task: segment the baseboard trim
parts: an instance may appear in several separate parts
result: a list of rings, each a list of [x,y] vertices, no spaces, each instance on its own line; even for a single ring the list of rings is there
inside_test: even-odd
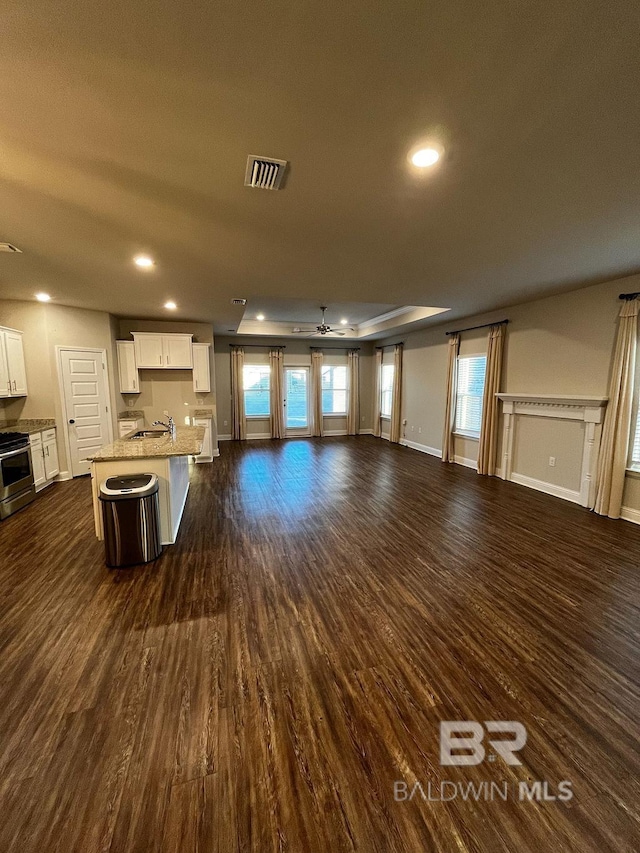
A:
[[[477,470],[477,461],[472,459],[454,455],[454,463],[458,464],[465,467],[475,470]]]
[[[257,440],[270,439],[271,437],[270,433],[259,433],[255,434],[251,434],[246,436],[246,440]],[[218,441],[229,441],[234,440],[232,434],[225,434],[221,435],[218,435]]]
[[[361,435],[372,435],[373,437],[373,429],[361,429],[358,434]]]
[[[400,444],[409,448],[438,458],[442,458],[442,451],[437,448],[425,445],[406,439],[401,439]]]
[[[58,482],[67,481],[73,479],[72,475],[70,471],[62,471],[54,478],[53,482]]]
[[[324,436],[328,437],[337,436],[345,436],[348,434],[346,430],[328,430],[324,431]]]
[[[624,520],[628,521],[635,524],[640,524],[640,511],[632,508],[626,507],[622,507],[620,517]]]
[[[216,448],[216,449],[213,450],[212,453],[213,458],[216,458],[220,456],[220,450]]]
[[[572,490],[530,477],[516,473],[511,473],[511,481],[524,486],[574,503],[580,503],[580,492]]]

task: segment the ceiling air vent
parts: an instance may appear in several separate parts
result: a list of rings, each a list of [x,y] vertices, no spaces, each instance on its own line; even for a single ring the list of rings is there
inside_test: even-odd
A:
[[[280,189],[287,165],[287,161],[250,155],[248,158],[245,176],[245,186],[275,190]]]
[[[231,304],[235,305],[244,306],[246,305],[247,301],[246,299],[240,298],[234,298],[231,300]]]
[[[0,252],[21,253],[21,250],[12,244],[3,241],[0,245]]]

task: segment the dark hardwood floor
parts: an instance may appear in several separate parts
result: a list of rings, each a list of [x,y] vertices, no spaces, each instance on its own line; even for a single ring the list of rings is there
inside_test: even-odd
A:
[[[591,853],[640,851],[640,568],[640,527],[598,517],[570,504],[369,437],[223,444],[215,464],[196,466],[179,540],[154,564],[121,571],[104,568],[101,544],[94,539],[89,481],[56,484],[29,508],[0,524],[1,651],[0,850],[21,853],[233,853],[237,851],[451,853]],[[514,767],[499,759],[468,767],[439,766],[439,725],[441,720],[516,720],[528,727],[528,741]],[[573,783],[572,801],[518,801],[518,782],[547,781],[550,796],[563,779]],[[468,784],[508,782],[508,800],[461,797]],[[395,800],[394,782],[417,783],[432,799]]]

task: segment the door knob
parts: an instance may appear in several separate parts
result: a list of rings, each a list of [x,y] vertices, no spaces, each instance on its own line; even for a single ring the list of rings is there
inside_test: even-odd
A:
[[[69,422],[71,424],[75,424],[75,420],[74,419],[70,419]]]

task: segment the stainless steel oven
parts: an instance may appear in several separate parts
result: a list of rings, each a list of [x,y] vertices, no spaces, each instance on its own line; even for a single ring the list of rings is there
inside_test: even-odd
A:
[[[21,433],[0,433],[0,518],[1,520],[32,501],[35,496],[35,489],[29,441],[29,436]]]

